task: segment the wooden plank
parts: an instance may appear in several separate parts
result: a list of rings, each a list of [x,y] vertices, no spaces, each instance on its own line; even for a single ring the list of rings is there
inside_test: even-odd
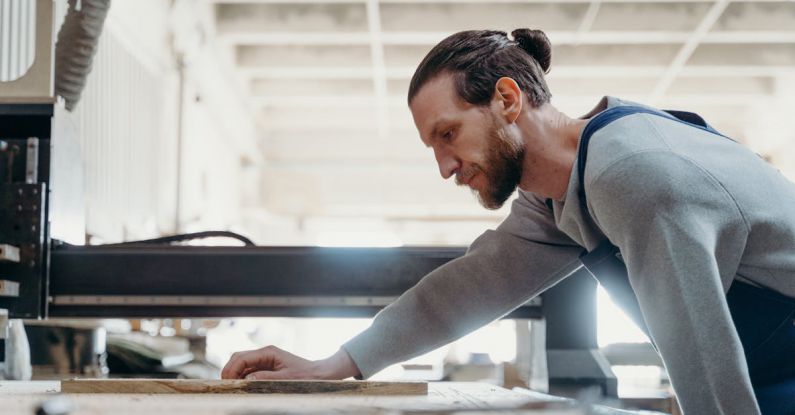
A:
[[[103,414],[126,415],[302,415],[392,415],[399,413],[453,414],[463,410],[462,415],[495,412],[504,415],[509,414],[582,415],[585,407],[550,409],[543,402],[553,404],[560,399],[536,393],[530,395],[483,383],[469,382],[465,383],[429,382],[427,395],[389,395],[319,394],[191,394],[65,394],[77,408],[69,415],[98,415]],[[25,381],[0,381],[0,414],[33,414],[44,399],[54,396],[60,391],[60,382]],[[506,408],[515,408],[515,412],[506,411]],[[536,409],[540,406],[546,409]]]
[[[303,380],[205,380],[183,379],[74,379],[61,381],[61,392],[66,393],[107,393],[180,394],[185,393],[198,394],[308,394],[312,393],[327,394],[381,395],[425,395],[429,392],[427,382],[375,382],[369,381]]]

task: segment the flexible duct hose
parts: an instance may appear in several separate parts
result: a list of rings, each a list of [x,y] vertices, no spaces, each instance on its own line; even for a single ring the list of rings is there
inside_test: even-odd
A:
[[[68,0],[69,8],[68,13],[59,31],[55,51],[55,94],[64,97],[66,109],[71,111],[78,103],[88,75],[91,71],[93,58],[96,52],[103,26],[110,4],[110,0]]]

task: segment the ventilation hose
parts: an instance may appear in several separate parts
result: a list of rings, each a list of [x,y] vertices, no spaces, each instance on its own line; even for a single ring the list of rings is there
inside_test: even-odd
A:
[[[58,34],[55,53],[55,94],[64,98],[66,109],[72,111],[80,99],[83,90],[88,76],[91,71],[93,58],[97,50],[99,39],[110,5],[110,0],[68,0],[69,9],[67,14]]]

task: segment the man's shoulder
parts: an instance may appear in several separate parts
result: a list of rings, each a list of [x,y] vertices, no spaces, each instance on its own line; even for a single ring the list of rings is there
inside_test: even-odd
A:
[[[594,132],[588,144],[587,157],[584,174],[586,185],[607,169],[628,158],[636,158],[651,157],[651,155],[644,156],[643,153],[658,152],[667,152],[671,150],[661,138],[651,119],[654,115],[642,114],[637,114],[618,119]]]
[[[647,149],[640,151],[629,153],[617,158],[600,170],[593,173],[585,183],[589,202],[598,204],[598,200],[621,200],[628,211],[649,204],[660,208],[672,204],[686,204],[704,196],[705,192],[725,192],[714,177],[702,166],[695,161],[676,152],[666,149]],[[616,207],[616,203],[610,203],[610,206]]]

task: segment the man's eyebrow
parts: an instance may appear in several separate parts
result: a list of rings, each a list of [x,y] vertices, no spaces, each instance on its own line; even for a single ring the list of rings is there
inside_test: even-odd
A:
[[[440,120],[435,122],[431,130],[431,132],[429,136],[428,143],[426,143],[426,147],[430,147],[433,142],[439,138],[441,128],[446,121],[447,123],[447,120]]]

